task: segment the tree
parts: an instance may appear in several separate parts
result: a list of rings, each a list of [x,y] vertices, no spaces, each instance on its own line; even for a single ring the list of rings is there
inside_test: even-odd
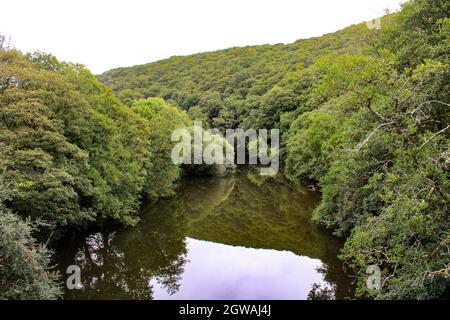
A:
[[[2,289],[0,293],[0,299],[56,299],[60,297],[62,293],[58,282],[60,277],[57,272],[53,271],[50,265],[49,253],[45,246],[37,244],[31,235],[33,229],[32,225],[11,212],[3,206],[4,201],[9,199],[11,192],[0,174],[0,286]]]
[[[149,145],[150,155],[145,165],[147,174],[143,191],[148,195],[155,198],[169,195],[173,192],[172,188],[175,181],[180,176],[180,169],[178,165],[173,163],[171,157],[171,152],[176,142],[171,141],[172,132],[177,129],[181,129],[189,125],[189,118],[187,114],[168,104],[160,98],[149,98],[145,99],[136,100],[130,109],[145,120],[145,124],[149,129],[147,134],[144,138],[152,143]]]

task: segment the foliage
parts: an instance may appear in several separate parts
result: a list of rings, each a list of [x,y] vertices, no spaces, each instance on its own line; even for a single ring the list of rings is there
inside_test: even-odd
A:
[[[155,198],[168,195],[172,193],[172,188],[174,181],[180,176],[180,170],[179,166],[171,162],[171,152],[174,145],[171,141],[171,137],[173,130],[180,129],[188,126],[190,120],[186,113],[168,104],[163,100],[159,98],[148,98],[135,101],[130,109],[146,120],[149,130],[146,140],[151,141],[151,154],[147,160],[146,167],[148,172],[144,188],[144,192],[148,195]]]
[[[363,23],[322,37],[298,41],[288,45],[277,45],[251,46],[243,48],[234,48],[182,57],[176,57],[144,65],[110,70],[98,77],[102,82],[111,86],[122,102],[129,103],[130,97],[161,97],[194,115],[194,118],[207,120],[209,126],[221,128],[250,127],[269,128],[278,126],[281,113],[295,109],[298,103],[298,91],[305,89],[291,80],[303,73],[304,66],[310,66],[315,58],[326,53],[334,53],[338,55],[345,53],[360,53],[366,48],[370,33]],[[308,81],[303,81],[302,86],[308,86]]]
[[[47,250],[44,246],[37,244],[31,235],[33,228],[29,222],[24,221],[19,217],[12,213],[1,204],[5,200],[9,198],[9,189],[5,187],[5,184],[0,184],[0,286],[2,289],[0,293],[0,299],[55,299],[60,297],[61,293],[58,282],[59,278],[58,274],[50,269],[49,254]],[[3,182],[3,178],[0,177],[0,181]]]
[[[158,119],[150,120],[122,105],[84,66],[58,62],[53,56],[37,53],[25,56],[15,50],[0,50],[0,103],[1,107],[0,132],[2,137],[0,158],[4,165],[5,181],[11,184],[12,194],[7,206],[23,216],[43,220],[53,229],[57,227],[84,226],[94,221],[101,222],[115,220],[131,226],[137,222],[136,213],[143,193],[148,193],[155,197],[167,194],[179,171],[172,167],[170,158],[161,158],[161,142],[171,129],[168,123],[178,124],[184,116],[173,108],[171,113],[162,112]],[[163,176],[170,177],[168,182],[155,182]]]
[[[301,114],[291,125],[287,143],[286,171],[292,179],[308,178],[318,180],[324,197],[312,216],[314,220],[333,230],[336,235],[350,235],[341,256],[359,275],[359,293],[373,296],[380,299],[426,299],[442,297],[448,292],[449,284],[448,266],[449,213],[448,157],[449,101],[449,59],[442,49],[448,44],[447,29],[440,27],[448,18],[448,4],[437,1],[414,1],[405,5],[405,9],[395,16],[382,35],[381,42],[389,38],[388,45],[374,49],[374,55],[327,57],[317,59],[315,69],[319,78],[307,97],[310,105],[319,102],[319,107],[310,112]],[[369,291],[366,286],[366,268],[371,265],[378,265],[382,271],[382,288],[378,291]],[[427,23],[419,29],[410,27],[425,19]],[[405,56],[405,52],[413,49],[411,44],[416,47],[415,55]],[[432,3],[436,6],[429,10]]]
[[[370,217],[367,222],[356,227],[346,244],[342,257],[348,260],[353,267],[360,270],[365,270],[368,265],[378,265],[382,268],[383,286],[381,292],[375,292],[377,298],[388,299],[431,299],[444,296],[450,281],[448,274],[448,249],[450,238],[450,225],[448,217],[449,190],[448,167],[444,166],[439,151],[432,147],[428,147],[424,152],[420,152],[415,161],[415,156],[404,151],[400,158],[386,177],[380,198],[385,202],[379,215]],[[411,152],[417,154],[415,150]]]

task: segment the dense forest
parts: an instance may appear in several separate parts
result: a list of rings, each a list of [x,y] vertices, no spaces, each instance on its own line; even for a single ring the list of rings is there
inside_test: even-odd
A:
[[[281,157],[283,174],[295,183],[317,185],[323,195],[314,211],[312,219],[346,241],[340,256],[346,267],[356,272],[359,280],[357,296],[381,299],[432,299],[448,297],[450,286],[449,168],[450,164],[450,2],[443,0],[414,0],[404,4],[401,11],[384,16],[380,21],[381,29],[371,29],[364,23],[319,37],[285,44],[244,47],[172,58],[148,64],[111,70],[96,77],[82,65],[61,62],[51,55],[42,53],[24,54],[8,46],[4,38],[0,39],[0,256],[0,299],[59,298],[61,293],[58,275],[51,267],[47,247],[69,229],[82,229],[94,224],[117,223],[132,227],[140,220],[137,213],[143,198],[155,199],[173,194],[174,183],[184,170],[170,161],[172,131],[199,119],[209,128],[278,128],[281,132]],[[368,290],[366,270],[371,264],[381,267],[383,283],[380,290]]]
[[[54,276],[43,277],[39,276],[48,262],[45,249],[41,244],[55,240],[68,228],[82,228],[94,223],[100,224],[110,221],[116,221],[128,226],[134,226],[138,220],[136,213],[144,196],[153,198],[171,194],[173,183],[180,173],[180,169],[170,162],[170,136],[173,130],[183,126],[189,121],[185,113],[157,98],[138,100],[131,108],[123,106],[112,93],[82,66],[58,62],[53,56],[39,53],[24,55],[15,50],[1,49],[0,54],[0,103],[1,107],[0,146],[0,198],[1,209],[0,256],[8,262],[0,270],[2,287],[10,289],[0,293],[1,298],[24,298],[51,297],[54,291],[48,289]],[[31,237],[32,230],[38,228],[39,243],[34,242]],[[14,215],[19,214],[22,220]]]

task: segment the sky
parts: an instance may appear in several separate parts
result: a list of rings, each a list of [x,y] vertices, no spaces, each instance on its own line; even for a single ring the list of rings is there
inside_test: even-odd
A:
[[[385,9],[398,10],[403,0],[149,0],[15,0],[2,2],[0,6],[0,32],[11,38],[12,45],[24,52],[40,51],[51,53],[61,60],[82,63],[97,74],[113,68],[146,63],[163,59],[176,55],[184,55],[239,46],[265,44],[290,43],[296,40],[317,36],[336,31],[352,24],[370,20],[383,15]]]

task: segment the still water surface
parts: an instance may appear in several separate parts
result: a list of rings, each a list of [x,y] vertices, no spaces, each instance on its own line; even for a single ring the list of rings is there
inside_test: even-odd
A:
[[[97,230],[87,234],[70,235],[60,243],[55,256],[63,275],[67,266],[74,264],[80,266],[83,290],[66,290],[65,299],[305,299],[315,293],[316,297],[341,299],[352,295],[353,285],[350,277],[343,272],[341,264],[336,257],[342,245],[340,241],[310,222],[311,212],[318,203],[320,195],[291,185],[282,177],[266,179],[249,171],[239,171],[235,176],[224,178],[191,178],[182,182],[175,197],[148,204],[142,210],[142,219],[136,228],[115,230]]]

